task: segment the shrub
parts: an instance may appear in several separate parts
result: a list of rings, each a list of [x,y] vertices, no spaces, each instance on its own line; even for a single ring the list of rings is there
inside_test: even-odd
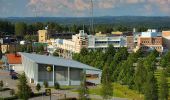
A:
[[[45,88],[49,88],[47,87],[49,86],[47,81],[43,81],[45,82],[43,84]]]
[[[57,81],[54,85],[55,90],[56,89],[60,89],[60,85]]]

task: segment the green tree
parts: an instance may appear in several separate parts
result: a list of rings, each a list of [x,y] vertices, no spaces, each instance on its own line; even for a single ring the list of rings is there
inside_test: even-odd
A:
[[[1,79],[0,84],[0,89],[1,91],[4,85],[3,81]]]
[[[21,37],[25,36],[23,35],[26,34],[26,24],[22,22],[19,22],[15,24],[15,35]]]
[[[0,59],[2,59],[3,54],[1,48],[0,51]]]
[[[102,75],[102,83],[101,94],[104,100],[105,99],[110,99],[113,95],[113,87],[111,79],[111,73],[109,68],[111,68],[107,65],[110,65],[106,63],[103,70]]]
[[[36,85],[36,90],[39,92],[41,89],[41,87],[39,83]]]
[[[167,66],[168,68],[170,64],[169,59],[170,61],[170,51],[168,51],[161,59],[160,64],[161,62],[161,67],[166,68]]]
[[[114,49],[113,45],[109,45],[109,46],[106,50],[105,54],[104,55],[104,59],[103,57],[104,61],[106,61],[110,59],[110,63],[112,61],[114,56],[116,52],[115,47]]]
[[[168,100],[169,90],[167,76],[167,71],[165,70],[163,70],[160,76],[160,81],[159,85],[160,83],[159,92],[159,100]]]
[[[88,54],[88,49],[86,48],[82,48],[80,52],[81,55],[84,56]]]
[[[60,89],[60,85],[57,81],[54,85],[54,88],[57,89],[55,90]]]
[[[43,84],[45,88],[48,88],[49,85],[47,81],[44,81]]]
[[[144,88],[145,86],[144,90],[145,88],[144,92],[145,100],[158,100],[158,90],[157,81],[155,77],[154,78],[154,73],[152,72],[148,72],[146,83],[143,84],[145,85]]]
[[[139,91],[140,93],[144,93],[144,84],[143,86],[144,82],[146,82],[146,76],[147,74],[146,69],[143,65],[144,60],[143,62],[143,60],[139,60],[137,63],[136,69],[134,77],[135,89]]]
[[[22,73],[19,77],[19,82],[17,88],[18,86],[18,90],[17,94],[19,98],[19,99],[28,100],[31,95],[32,90],[31,89],[29,85],[27,83],[27,79],[25,73]]]
[[[89,93],[88,92],[88,87],[86,85],[86,75],[84,71],[82,74],[82,78],[79,90],[79,99],[82,100],[87,100],[87,97]]]

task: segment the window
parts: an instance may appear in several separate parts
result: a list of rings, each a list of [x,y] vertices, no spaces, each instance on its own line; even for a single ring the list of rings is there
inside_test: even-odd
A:
[[[98,74],[87,74],[86,77],[88,79],[95,79],[99,78]]]

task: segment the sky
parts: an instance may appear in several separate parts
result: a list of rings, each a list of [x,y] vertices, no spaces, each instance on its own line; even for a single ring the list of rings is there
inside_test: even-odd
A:
[[[33,17],[37,16],[42,17],[89,17],[90,15],[90,10],[91,6],[90,1],[92,0],[0,0],[0,17]],[[170,0],[93,0],[94,10],[94,16],[170,16]]]

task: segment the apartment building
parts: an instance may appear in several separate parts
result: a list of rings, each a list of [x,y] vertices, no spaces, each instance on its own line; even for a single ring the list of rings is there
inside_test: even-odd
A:
[[[163,39],[156,30],[149,30],[146,32],[142,32],[140,37],[138,39],[138,48],[141,48],[142,51],[147,51],[154,50],[154,49],[158,51],[159,52],[163,52]]]
[[[87,48],[88,46],[88,40],[87,36],[88,37],[87,33],[84,33],[84,30],[80,30],[79,34],[73,35],[71,40],[63,39],[56,39],[55,41],[55,45],[54,45],[58,50],[59,48],[59,54],[64,57],[66,58],[70,58],[72,57],[72,53],[80,53],[81,49],[83,48]]]
[[[38,40],[39,38],[38,42],[45,43],[47,41],[48,37],[48,31],[46,30],[39,30],[38,33],[38,38],[39,36]]]

